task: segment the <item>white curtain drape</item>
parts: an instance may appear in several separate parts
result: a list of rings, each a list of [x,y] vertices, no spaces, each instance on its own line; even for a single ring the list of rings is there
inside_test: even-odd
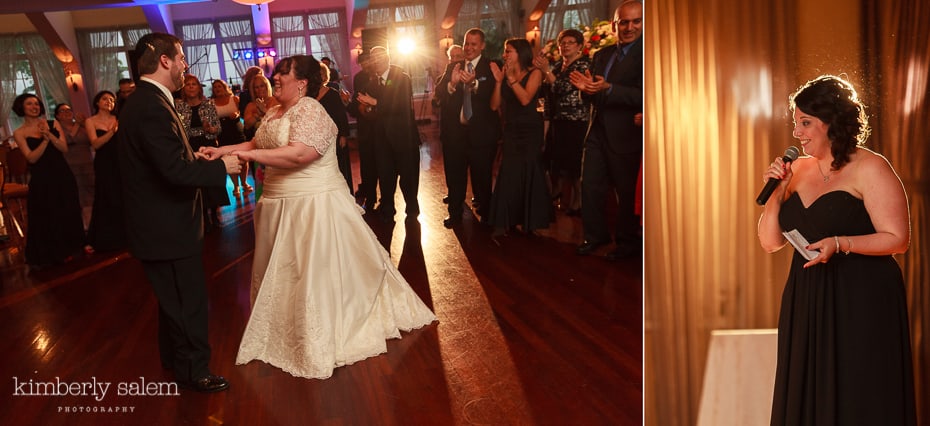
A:
[[[90,97],[102,90],[112,90],[118,87],[119,73],[119,65],[117,52],[119,47],[119,31],[100,31],[98,32],[78,32],[78,38],[79,48],[82,53],[83,71],[86,92]]]
[[[237,74],[240,76],[244,75],[246,71],[252,64],[244,60],[237,60],[233,59],[233,50],[240,49],[251,48],[252,44],[251,40],[252,30],[251,22],[248,20],[241,20],[239,21],[228,21],[219,23],[220,32],[223,39],[224,53],[226,62],[231,61],[235,67]],[[243,38],[245,39],[235,40],[238,38]],[[229,75],[226,80],[229,80]]]
[[[540,33],[540,39],[542,43],[556,39],[560,31],[571,28],[580,29],[575,25],[571,25],[571,23],[566,23],[565,16],[566,12],[570,10],[577,11],[580,26],[589,25],[596,20],[610,20],[612,17],[612,11],[607,10],[607,2],[604,0],[552,0],[550,4],[539,23]]]
[[[16,73],[15,66],[16,62],[15,58],[17,54],[16,49],[16,37],[12,36],[0,37],[0,125],[4,130],[4,135],[10,134],[10,129],[7,128],[7,122],[10,116],[13,101],[17,95],[15,89],[15,83]]]
[[[68,91],[68,86],[62,64],[54,54],[44,39],[40,36],[36,34],[34,35],[28,35],[23,37],[23,46],[27,57],[45,96],[54,99],[56,103],[68,102],[70,97]]]
[[[308,15],[309,25],[310,29],[318,28],[323,29],[328,29],[328,31],[322,34],[321,41],[323,52],[324,50],[334,63],[336,69],[341,68],[340,65],[349,64],[349,50],[347,44],[345,28],[341,24],[342,19],[338,13],[331,12]],[[349,69],[347,65],[345,69]]]

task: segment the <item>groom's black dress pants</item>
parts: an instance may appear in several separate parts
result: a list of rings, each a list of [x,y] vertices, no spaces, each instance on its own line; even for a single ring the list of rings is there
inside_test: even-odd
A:
[[[159,307],[158,340],[162,365],[173,370],[176,376],[176,380],[192,382],[210,374],[208,364],[210,357],[210,348],[208,340],[208,314],[205,278],[201,255],[178,259],[152,261],[142,260],[143,267],[155,293]]]

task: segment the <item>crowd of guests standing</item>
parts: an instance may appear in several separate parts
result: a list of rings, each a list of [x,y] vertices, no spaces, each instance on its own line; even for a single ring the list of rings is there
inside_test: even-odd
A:
[[[585,239],[577,248],[578,255],[587,255],[613,240],[617,245],[606,256],[613,259],[641,253],[641,223],[634,208],[642,151],[642,2],[626,1],[615,10],[613,26],[619,44],[605,48],[590,59],[582,53],[584,35],[573,28],[559,33],[557,41],[561,59],[551,64],[541,52],[536,53],[526,39],[512,38],[505,41],[502,60],[493,60],[484,54],[486,39],[481,28],[467,30],[462,45],[448,49],[449,62],[435,86],[435,98],[440,108],[440,131],[447,189],[448,216],[442,223],[449,229],[462,223],[469,180],[472,191],[471,205],[480,222],[492,228],[495,243],[516,230],[529,235],[550,225],[556,207],[571,216],[581,216]],[[104,90],[94,96],[92,117],[77,117],[67,104],[57,105],[54,120],[44,121],[44,105],[35,95],[25,94],[16,99],[13,110],[26,120],[13,136],[32,166],[26,261],[36,267],[62,262],[74,253],[117,250],[125,247],[119,168],[116,159],[119,109],[134,87],[133,80],[123,79],[117,94]],[[413,114],[411,78],[403,68],[393,64],[386,48],[379,46],[357,56],[361,69],[353,79],[355,93],[350,96],[332,78],[341,78],[327,66],[326,57],[321,62],[322,87],[314,96],[337,126],[336,155],[348,188],[365,210],[388,222],[395,218],[394,194],[399,186],[405,202],[408,221],[418,217],[419,155],[420,137]],[[212,81],[212,96],[207,98],[199,78],[187,74],[175,105],[193,149],[236,145],[253,138],[267,111],[278,104],[270,81],[259,67],[250,67],[243,77],[243,91],[237,96],[225,80]],[[231,204],[225,185],[203,189],[205,231],[220,226],[219,207]],[[348,114],[356,119],[361,181],[355,191],[347,141],[349,134]],[[247,179],[251,165],[246,163],[239,174],[231,175],[233,198],[254,191]],[[607,198],[612,192],[618,203],[615,235],[609,233]],[[91,150],[93,154],[93,174],[74,160],[70,169],[66,160]],[[88,205],[93,198],[91,214],[82,221],[81,205]],[[66,209],[52,200],[68,200]]]
[[[470,179],[473,196],[471,204],[481,223],[491,226],[495,243],[515,229],[529,235],[551,224],[554,204],[569,215],[582,217],[584,239],[575,252],[587,256],[613,241],[615,245],[605,256],[611,260],[637,255],[642,249],[641,204],[636,204],[641,186],[643,86],[642,27],[643,4],[638,1],[625,1],[615,11],[611,26],[619,42],[598,51],[591,59],[583,55],[584,37],[580,31],[570,29],[559,32],[557,42],[562,59],[551,64],[542,52],[535,53],[526,38],[506,39],[502,61],[492,60],[483,55],[486,41],[484,32],[476,27],[466,32],[463,44],[448,48],[449,63],[436,85],[435,97],[440,107],[440,139],[442,143],[449,215],[442,224],[451,229],[462,223],[467,184]],[[616,200],[615,230],[611,236],[608,217],[611,193]],[[495,180],[494,168],[498,153],[500,161]]]

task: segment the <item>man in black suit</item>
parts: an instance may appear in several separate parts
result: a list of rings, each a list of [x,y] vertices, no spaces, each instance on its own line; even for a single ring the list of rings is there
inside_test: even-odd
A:
[[[377,77],[372,78],[370,55],[365,51],[358,55],[357,62],[362,68],[353,78],[354,93],[351,101],[347,107],[347,112],[356,118],[356,130],[358,149],[360,174],[361,180],[356,191],[356,199],[362,202],[363,208],[368,212],[373,212],[377,201],[378,174],[374,149],[375,144],[373,131],[374,109],[369,106],[363,105],[358,101],[359,94],[367,94],[378,81]]]
[[[574,72],[569,76],[573,84],[591,97],[593,105],[592,117],[585,143],[582,173],[582,218],[584,241],[575,251],[580,255],[588,255],[601,246],[610,242],[605,206],[610,185],[613,185],[618,204],[615,235],[616,247],[606,255],[611,260],[642,254],[642,229],[634,208],[636,183],[642,155],[642,128],[635,125],[635,115],[643,111],[643,60],[642,47],[643,3],[634,0],[624,2],[616,9],[611,27],[618,38],[618,44],[598,51],[593,58],[593,75]]]
[[[463,45],[465,59],[461,62],[449,62],[436,87],[436,94],[442,106],[442,115],[453,119],[441,121],[441,131],[450,136],[443,140],[443,151],[448,191],[448,206],[449,216],[444,221],[444,226],[450,228],[461,222],[469,172],[477,213],[484,223],[490,207],[493,163],[497,152],[497,143],[501,136],[500,116],[490,108],[490,99],[494,89],[495,81],[491,72],[490,60],[482,55],[485,45],[485,34],[480,28],[472,28],[466,32]]]
[[[158,301],[159,309],[158,339],[162,366],[173,370],[180,385],[201,392],[215,392],[227,389],[229,385],[225,379],[211,374],[209,369],[210,349],[207,334],[208,313],[206,288],[201,256],[203,237],[202,201],[200,187],[224,185],[227,174],[236,174],[240,169],[237,158],[229,157],[213,161],[200,161],[192,151],[182,124],[175,110],[171,92],[182,87],[187,64],[178,37],[163,33],[152,33],[141,37],[135,49],[140,80],[135,91],[128,99],[120,115],[119,151],[127,229],[131,253],[140,260]]]
[[[364,108],[372,107],[374,114],[373,131],[381,201],[378,209],[381,219],[386,223],[392,222],[395,213],[394,196],[398,182],[405,201],[407,221],[415,221],[419,214],[418,195],[419,171],[419,151],[420,139],[414,116],[412,102],[412,86],[410,77],[401,67],[391,64],[389,53],[385,47],[375,46],[370,51],[371,70],[373,77],[368,93],[360,93],[357,98]]]

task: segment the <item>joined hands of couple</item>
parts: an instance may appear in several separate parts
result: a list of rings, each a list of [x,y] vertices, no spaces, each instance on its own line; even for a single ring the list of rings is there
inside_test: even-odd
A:
[[[219,159],[223,161],[225,165],[228,174],[237,174],[241,172],[242,166],[245,162],[253,160],[252,155],[249,151],[232,151],[222,152],[222,147],[210,147],[204,146],[194,153],[195,158],[210,161]]]

